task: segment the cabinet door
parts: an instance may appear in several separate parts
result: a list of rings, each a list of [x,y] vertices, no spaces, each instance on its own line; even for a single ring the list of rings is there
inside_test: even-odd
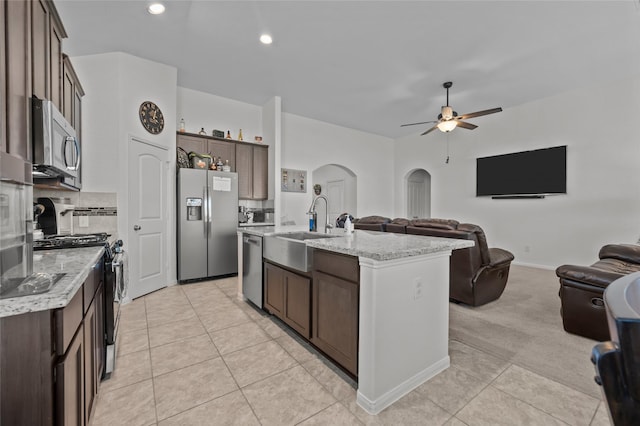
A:
[[[284,321],[295,330],[307,339],[311,336],[310,324],[311,314],[311,282],[309,278],[286,271],[284,272],[285,288],[285,312]]]
[[[238,174],[238,197],[241,199],[253,199],[253,146],[242,144],[236,144],[236,170]]]
[[[79,84],[76,80],[74,83],[74,88],[73,95],[74,93],[73,108],[73,121],[72,125],[76,131],[76,134],[79,141],[82,142],[82,105],[82,100],[83,92],[79,88]]]
[[[31,26],[32,46],[32,77],[33,95],[40,99],[50,99],[50,67],[49,62],[50,58],[49,49],[49,39],[50,35],[49,24],[49,10],[47,5],[44,0],[35,0],[32,4]]]
[[[276,266],[269,263],[264,263],[264,273],[265,307],[268,311],[284,320],[284,270]]]
[[[208,152],[207,149],[206,139],[202,138],[193,137],[182,135],[177,135],[177,146],[182,148],[188,153],[193,151],[194,152],[202,154]]]
[[[4,57],[3,65],[3,89],[0,96],[4,97],[3,110],[4,115],[0,119],[3,124],[2,148],[0,146],[0,161],[2,173],[2,178],[28,183],[32,182],[31,173],[30,115],[31,77],[30,8],[32,2],[22,1],[3,1],[0,5],[3,9],[4,18],[3,23],[5,42],[2,48]]]
[[[73,126],[73,111],[74,91],[73,76],[70,70],[68,65],[68,61],[65,59],[63,62],[62,94],[62,109],[61,111],[67,121]]]
[[[227,159],[232,172],[236,172],[236,156],[235,152],[236,148],[236,144],[232,142],[228,142],[209,139],[208,142],[208,153],[216,158],[221,156],[223,164],[226,164]]]
[[[66,37],[64,30],[58,20],[51,16],[49,28],[50,32],[49,42],[50,52],[49,62],[50,70],[50,99],[59,110],[62,110],[62,68],[63,64],[62,53],[62,39]]]
[[[268,199],[268,147],[254,146],[253,149],[253,174],[252,178],[253,182],[253,193],[252,195],[253,199],[264,200]]]
[[[84,424],[84,355],[84,332],[82,324],[70,345],[67,352],[62,361],[57,364],[55,368],[56,382],[55,386],[56,402],[56,425],[75,426]]]
[[[335,277],[321,272],[313,272],[313,278],[312,333],[311,342],[353,374],[357,376],[359,288],[358,284]]]
[[[85,378],[84,385],[84,396],[85,400],[84,409],[84,418],[88,420],[97,394],[98,378],[96,378],[97,365],[96,364],[95,349],[97,345],[98,338],[97,333],[97,325],[96,304],[95,301],[89,307],[85,315],[84,322],[84,374]]]

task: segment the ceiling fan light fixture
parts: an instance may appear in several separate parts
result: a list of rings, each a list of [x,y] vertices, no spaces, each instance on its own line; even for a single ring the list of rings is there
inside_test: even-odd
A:
[[[440,131],[445,132],[449,132],[456,128],[458,123],[454,120],[447,120],[445,121],[441,121],[441,122],[437,124],[437,127]]]
[[[451,106],[443,106],[441,110],[441,114],[443,119],[448,120],[452,119],[454,116],[454,112]]]

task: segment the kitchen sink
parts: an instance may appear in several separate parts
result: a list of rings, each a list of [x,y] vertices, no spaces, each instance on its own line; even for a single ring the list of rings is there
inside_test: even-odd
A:
[[[312,232],[289,232],[265,236],[263,248],[263,257],[268,260],[293,269],[304,272],[309,272],[312,267],[312,248],[306,246],[304,240],[339,237],[340,235],[323,234]]]

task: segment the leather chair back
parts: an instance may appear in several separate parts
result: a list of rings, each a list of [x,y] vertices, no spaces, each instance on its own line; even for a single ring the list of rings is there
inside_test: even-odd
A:
[[[354,220],[354,229],[367,230],[384,232],[386,223],[390,222],[391,219],[387,217],[375,216],[368,216]]]

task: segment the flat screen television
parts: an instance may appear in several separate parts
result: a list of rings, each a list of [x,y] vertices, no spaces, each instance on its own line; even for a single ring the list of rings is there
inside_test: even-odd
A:
[[[488,157],[477,158],[476,177],[476,196],[495,196],[499,197],[516,196],[531,196],[566,193],[566,157],[567,145],[549,148],[520,152]]]

